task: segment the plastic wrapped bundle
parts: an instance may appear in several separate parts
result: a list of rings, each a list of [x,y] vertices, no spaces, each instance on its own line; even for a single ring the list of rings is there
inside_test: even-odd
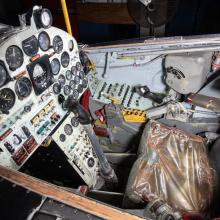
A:
[[[210,205],[212,200],[214,187],[214,171],[210,166],[205,146],[201,137],[194,135],[185,133],[185,132],[172,127],[168,127],[155,121],[150,121],[146,126],[141,141],[138,152],[139,156],[131,171],[126,190],[126,197],[133,202],[137,204],[158,199],[160,199],[166,202],[175,209],[182,212],[189,212],[204,213]]]

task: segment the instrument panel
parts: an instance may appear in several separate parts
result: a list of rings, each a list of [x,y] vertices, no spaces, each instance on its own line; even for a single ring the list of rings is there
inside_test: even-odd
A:
[[[62,103],[60,100],[64,101],[69,95],[73,95],[74,99],[79,99],[87,87],[88,82],[79,59],[79,53],[77,44],[74,38],[67,33],[55,27],[43,28],[38,28],[33,24],[9,38],[1,44],[0,57],[0,163],[5,166],[16,169],[19,169],[45,139],[55,131],[66,114],[66,110],[62,108]]]

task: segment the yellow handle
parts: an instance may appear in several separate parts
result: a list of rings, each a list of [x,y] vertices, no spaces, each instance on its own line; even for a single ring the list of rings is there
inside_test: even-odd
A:
[[[70,22],[67,8],[66,4],[66,0],[61,0],[62,9],[66,25],[67,31],[71,36],[72,34],[71,26]]]

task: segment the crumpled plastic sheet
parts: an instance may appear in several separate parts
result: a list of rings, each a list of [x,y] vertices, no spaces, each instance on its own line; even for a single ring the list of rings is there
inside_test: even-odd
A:
[[[215,182],[215,171],[211,168],[207,154],[207,150],[202,137],[184,132],[173,127],[169,127],[152,120],[149,121],[144,130],[138,152],[139,156],[131,171],[128,182],[125,195],[134,203],[141,203],[154,200],[159,198],[168,203],[170,206],[179,211],[184,212],[204,213],[210,205],[212,201]]]

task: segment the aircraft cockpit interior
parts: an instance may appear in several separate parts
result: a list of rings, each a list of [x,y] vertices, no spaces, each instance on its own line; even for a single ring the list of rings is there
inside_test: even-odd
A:
[[[220,196],[218,182],[220,174],[220,161],[218,156],[220,144],[220,35],[211,35],[187,37],[155,38],[125,41],[109,44],[85,45],[77,43],[73,36],[65,31],[55,27],[50,9],[35,6],[26,13],[19,16],[20,26],[0,25],[0,166],[33,177],[57,186],[69,192],[75,193],[99,203],[103,203],[129,213],[141,219],[179,220],[194,219],[213,219],[220,216],[219,205]],[[35,211],[22,219],[51,219],[38,217]],[[4,181],[0,181],[0,190],[5,196],[1,187]],[[102,213],[99,218],[105,219]],[[8,208],[2,204],[3,210]]]

